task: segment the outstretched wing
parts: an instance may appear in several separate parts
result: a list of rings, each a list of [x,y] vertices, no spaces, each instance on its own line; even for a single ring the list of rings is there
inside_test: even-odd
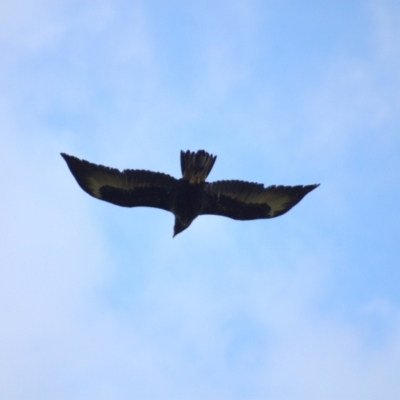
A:
[[[143,206],[159,208],[170,211],[170,192],[178,180],[166,174],[153,172],[142,170],[127,170],[121,171],[103,166],[94,164],[63,153],[61,153],[73,175],[81,188],[90,195],[99,199],[121,206],[128,207]]]
[[[262,184],[253,183],[236,180],[230,180],[228,181],[218,181],[211,183],[205,185],[204,194],[203,207],[200,214],[211,214],[224,216],[238,220],[248,220],[264,218],[271,218],[279,216],[285,213],[295,205],[308,193],[320,185],[317,184],[302,186],[270,186],[265,188]]]

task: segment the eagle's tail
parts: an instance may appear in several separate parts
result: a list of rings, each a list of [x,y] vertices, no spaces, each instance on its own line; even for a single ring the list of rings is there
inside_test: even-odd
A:
[[[205,181],[213,166],[217,157],[202,150],[195,152],[190,152],[189,150],[185,152],[181,150],[181,167],[183,178],[193,184],[197,183],[197,184]]]

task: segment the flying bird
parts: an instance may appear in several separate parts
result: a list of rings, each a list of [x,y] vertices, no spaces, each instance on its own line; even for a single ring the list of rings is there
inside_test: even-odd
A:
[[[173,237],[188,228],[197,216],[210,214],[223,216],[238,220],[244,220],[265,219],[280,216],[288,211],[319,184],[288,186],[276,185],[265,187],[261,184],[237,180],[224,180],[212,182],[205,182],[217,158],[203,150],[192,152],[188,151],[181,151],[181,162],[182,178],[178,179],[166,174],[144,170],[128,169],[121,171],[116,169],[94,164],[63,153],[61,154],[80,187],[90,195],[98,199],[123,207],[136,207],[141,206],[159,208],[173,213],[175,217]]]

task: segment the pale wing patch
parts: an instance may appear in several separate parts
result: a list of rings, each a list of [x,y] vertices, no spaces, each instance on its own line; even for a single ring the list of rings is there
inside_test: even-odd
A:
[[[266,190],[262,184],[253,183],[234,180],[229,181],[218,181],[210,184],[205,188],[218,196],[223,195],[233,198],[245,203],[261,204],[266,202]]]
[[[132,170],[128,169],[121,172],[117,169],[91,163],[63,153],[61,154],[67,163],[72,173],[82,188],[84,190],[96,198],[102,199],[102,188],[107,187],[123,190],[131,191],[138,188],[155,187],[169,189],[175,184],[176,179],[169,175],[162,173],[154,172],[143,170]]]
[[[125,170],[121,172],[119,170],[105,167],[100,168],[87,174],[86,179],[87,187],[95,197],[101,198],[101,188],[107,186],[123,190],[134,190],[138,188],[151,187],[159,187],[170,188],[175,182],[175,178],[163,173],[156,173],[144,170]]]
[[[233,180],[231,181],[218,181],[210,184],[205,189],[219,196],[223,195],[242,202],[246,204],[265,204],[270,207],[269,216],[273,217],[277,214],[279,214],[286,210],[297,201],[299,194],[296,189],[297,187],[274,186],[270,186],[266,188],[262,184]]]
[[[106,173],[102,171],[97,171],[92,173],[86,177],[86,182],[87,188],[96,198],[101,198],[100,189],[105,186],[109,186],[112,187],[126,190],[133,189],[135,186],[133,182],[129,182],[127,175],[119,172],[115,172],[112,170]]]
[[[290,204],[293,200],[293,196],[286,192],[275,187],[270,187],[263,190],[262,196],[263,202],[268,204],[271,209],[269,213],[271,217],[275,216],[278,213],[287,209]]]

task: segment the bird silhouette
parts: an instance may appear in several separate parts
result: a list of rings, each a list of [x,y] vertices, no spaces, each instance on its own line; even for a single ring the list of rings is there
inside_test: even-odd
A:
[[[128,169],[121,171],[116,169],[94,164],[63,153],[61,154],[80,187],[90,195],[98,199],[123,207],[153,207],[172,212],[175,217],[173,237],[188,228],[196,217],[207,214],[224,216],[237,220],[244,220],[265,219],[280,216],[288,211],[320,184],[290,186],[274,185],[266,187],[261,184],[237,180],[224,180],[212,182],[205,182],[215,162],[216,157],[202,150],[193,153],[189,151],[181,151],[181,162],[182,178],[177,179],[167,174],[144,170]]]

